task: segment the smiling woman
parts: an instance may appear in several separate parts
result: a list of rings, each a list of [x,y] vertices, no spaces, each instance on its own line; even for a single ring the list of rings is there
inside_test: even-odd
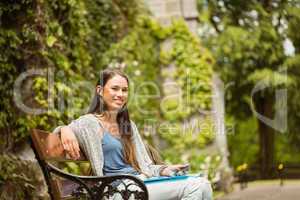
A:
[[[64,149],[68,152],[71,157],[75,159],[79,157],[80,146],[91,163],[92,168],[94,175],[112,175],[129,174],[134,175],[143,180],[153,177],[162,176],[173,176],[178,172],[185,170],[187,166],[186,164],[168,165],[157,165],[153,163],[149,156],[136,126],[130,119],[129,112],[127,108],[128,92],[129,82],[127,76],[120,71],[116,70],[105,70],[100,73],[100,78],[95,87],[95,94],[88,113],[75,120],[67,126],[55,130],[54,132],[61,132],[61,138]],[[185,179],[178,179],[170,181],[159,182],[148,184],[146,180],[145,182],[149,195],[149,199],[191,199],[208,200],[212,199],[212,192],[210,184],[208,180],[202,177],[188,177]]]

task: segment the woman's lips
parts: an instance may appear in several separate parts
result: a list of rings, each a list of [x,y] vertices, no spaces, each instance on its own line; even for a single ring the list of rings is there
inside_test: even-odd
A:
[[[113,101],[116,102],[118,104],[123,104],[123,100],[122,100],[117,99]]]

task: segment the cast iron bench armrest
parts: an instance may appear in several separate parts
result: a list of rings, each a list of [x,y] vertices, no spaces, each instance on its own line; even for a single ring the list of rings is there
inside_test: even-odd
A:
[[[78,197],[83,195],[84,196],[88,195],[92,199],[99,199],[99,197],[104,197],[104,196],[108,197],[111,195],[118,193],[125,199],[129,199],[130,195],[133,194],[135,195],[136,199],[148,199],[148,191],[143,181],[137,177],[132,175],[121,175],[99,176],[83,176],[71,174],[64,171],[56,167],[50,163],[47,163],[47,165],[49,172],[54,174],[58,176],[72,181],[80,185],[72,192],[74,196]],[[118,191],[118,189],[114,183],[123,184],[124,188],[123,190]],[[141,191],[135,189],[134,191],[128,190],[131,185],[136,185]],[[127,180],[131,180],[126,182],[125,182],[121,180]]]

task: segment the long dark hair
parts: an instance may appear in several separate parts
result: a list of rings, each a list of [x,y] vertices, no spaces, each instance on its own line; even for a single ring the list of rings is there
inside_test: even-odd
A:
[[[138,171],[140,171],[140,168],[137,161],[135,152],[136,150],[134,144],[133,146],[132,137],[132,131],[129,114],[127,106],[127,102],[123,107],[123,108],[118,111],[117,116],[117,121],[119,129],[121,135],[121,139],[124,149],[124,151],[125,161]],[[108,111],[107,107],[102,97],[98,94],[96,90],[92,101],[89,108],[88,113],[94,114],[101,115]],[[100,72],[100,76],[98,81],[97,82],[96,87],[101,85],[102,89],[110,79],[117,75],[123,77],[127,80],[128,86],[129,84],[129,80],[128,78],[122,71],[114,69],[107,69]]]

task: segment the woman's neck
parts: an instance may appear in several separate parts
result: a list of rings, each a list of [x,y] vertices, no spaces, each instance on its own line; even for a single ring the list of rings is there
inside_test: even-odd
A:
[[[95,114],[99,121],[100,120],[102,125],[104,129],[110,132],[110,134],[114,135],[116,137],[120,137],[119,128],[119,126],[117,122],[117,113],[104,112],[103,114],[99,115]]]
[[[107,122],[108,123],[113,123],[111,124],[117,123],[117,115],[118,113],[114,111],[109,111],[105,112],[103,116],[103,120]]]

